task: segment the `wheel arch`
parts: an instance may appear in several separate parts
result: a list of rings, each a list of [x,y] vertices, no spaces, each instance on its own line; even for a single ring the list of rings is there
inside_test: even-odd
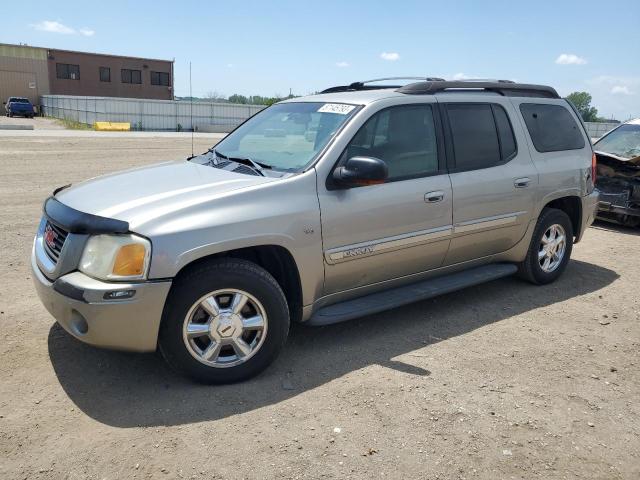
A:
[[[542,208],[552,208],[560,210],[567,214],[571,221],[573,232],[575,238],[574,243],[577,243],[580,239],[580,234],[582,222],[582,202],[579,196],[575,195],[568,195],[559,197],[549,201]]]
[[[291,317],[291,322],[300,322],[302,318],[302,309],[303,303],[302,286],[300,274],[296,261],[288,249],[280,245],[266,244],[227,250],[200,257],[183,266],[176,274],[175,282],[192,270],[212,260],[224,258],[236,258],[249,261],[263,268],[273,276],[284,292],[288,305]]]

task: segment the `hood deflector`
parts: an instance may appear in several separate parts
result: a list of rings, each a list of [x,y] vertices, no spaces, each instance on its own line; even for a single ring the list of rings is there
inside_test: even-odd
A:
[[[52,196],[45,201],[43,210],[45,215],[51,222],[70,233],[87,234],[114,233],[127,233],[129,230],[129,224],[125,221],[95,215],[79,211],[68,206],[62,203]]]

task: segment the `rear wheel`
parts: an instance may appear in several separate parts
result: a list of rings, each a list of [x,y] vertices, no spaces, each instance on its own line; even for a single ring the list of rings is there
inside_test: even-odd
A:
[[[243,380],[258,374],[275,359],[286,340],[289,328],[289,312],[284,294],[275,279],[265,270],[250,262],[237,259],[220,259],[197,267],[175,282],[166,304],[159,336],[160,352],[172,367],[198,381],[209,383],[228,383]]]
[[[569,262],[573,244],[573,229],[571,221],[565,212],[557,209],[548,208],[543,210],[538,220],[526,258],[519,266],[519,272],[521,277],[535,284],[546,284],[555,281],[563,272]]]

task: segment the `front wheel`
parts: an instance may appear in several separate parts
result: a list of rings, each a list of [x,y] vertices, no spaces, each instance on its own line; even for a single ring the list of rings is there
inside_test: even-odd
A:
[[[238,259],[218,259],[195,268],[176,281],[167,300],[159,334],[159,348],[166,361],[177,370],[198,381],[206,383],[230,383],[250,378],[263,370],[275,359],[286,340],[289,328],[289,313],[285,295],[276,280],[265,270],[253,263]]]
[[[519,266],[519,273],[522,278],[534,284],[547,284],[556,280],[563,272],[569,261],[573,245],[573,229],[571,221],[567,214],[563,211],[551,208],[544,208],[537,222],[526,258]]]

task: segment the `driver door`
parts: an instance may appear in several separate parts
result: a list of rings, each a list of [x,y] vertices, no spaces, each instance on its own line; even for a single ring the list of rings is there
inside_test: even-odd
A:
[[[444,163],[439,121],[433,104],[426,103],[395,106],[383,109],[373,114],[360,129],[341,155],[338,166],[353,156],[375,157],[387,162],[389,177],[384,184],[345,188],[328,183],[319,185],[325,267],[325,295],[390,280],[440,267],[448,250],[452,228],[452,188]]]

